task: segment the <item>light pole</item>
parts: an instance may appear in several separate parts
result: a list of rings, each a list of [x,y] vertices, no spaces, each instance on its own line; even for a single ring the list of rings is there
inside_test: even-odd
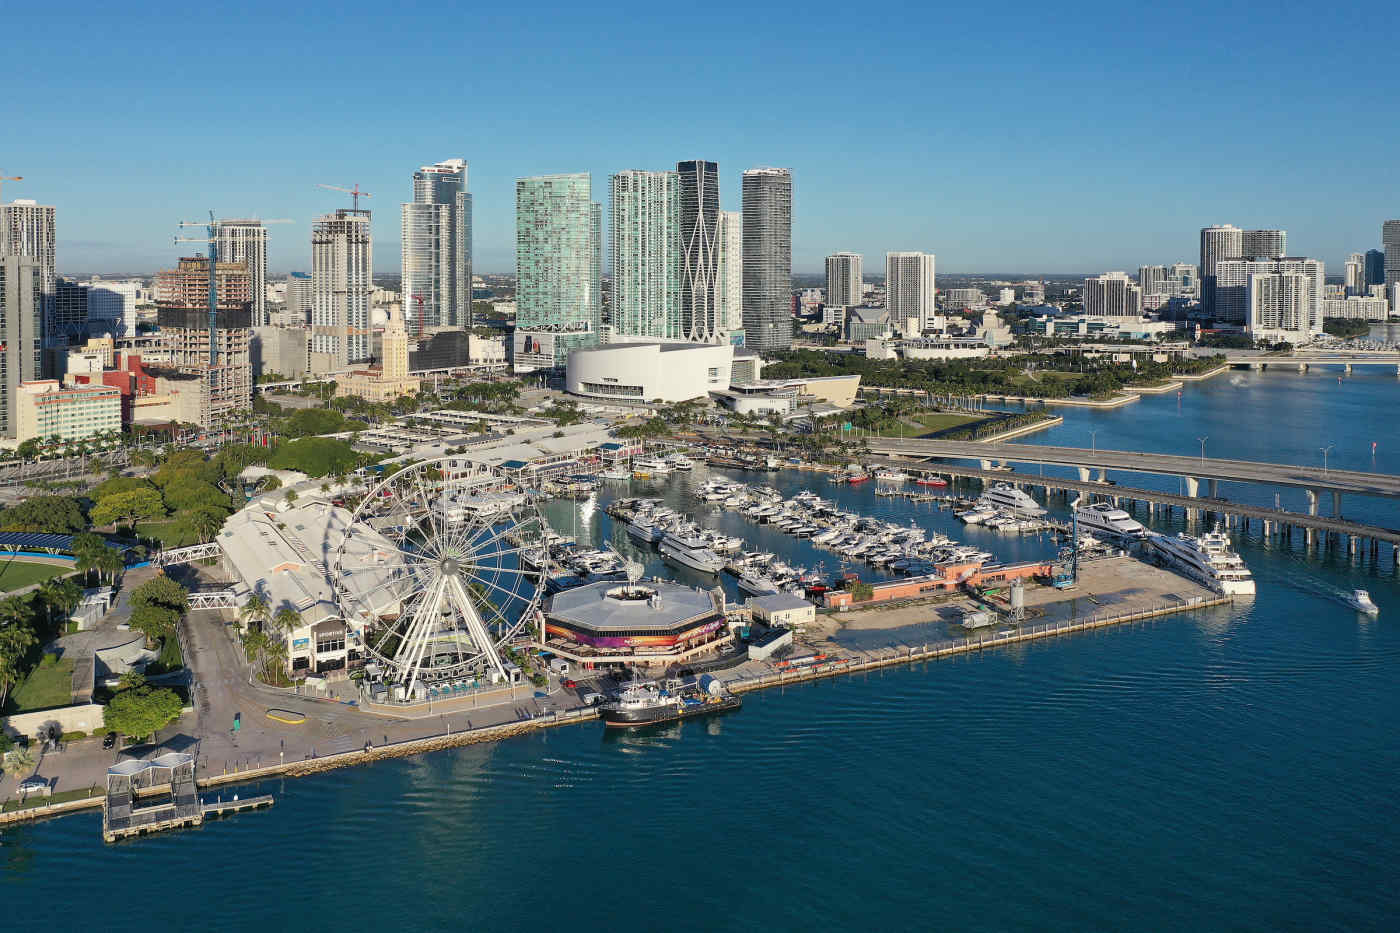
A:
[[[1203,436],[1197,438],[1200,443],[1200,461],[1202,468],[1203,466],[1205,451],[1205,446],[1208,436]]]
[[[1328,445],[1319,449],[1322,454],[1324,462],[1324,476],[1326,476],[1328,472],[1328,455],[1331,449],[1332,449],[1337,445],[1333,444]]]
[[[1091,453],[1096,454],[1096,439],[1097,429],[1094,429],[1089,432],[1091,435]]]

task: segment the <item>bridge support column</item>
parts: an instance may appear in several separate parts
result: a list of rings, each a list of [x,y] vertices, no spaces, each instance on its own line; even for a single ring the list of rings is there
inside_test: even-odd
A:
[[[1351,375],[1353,370],[1352,364],[1348,363],[1344,365],[1344,371],[1346,375]]]
[[[1347,548],[1348,556],[1354,556],[1358,549],[1358,538],[1354,535],[1348,535]]]
[[[1296,366],[1299,373],[1304,373],[1308,372],[1308,364],[1304,363],[1300,363]]]
[[[1098,476],[1096,482],[1101,483],[1106,483],[1106,468],[1099,468]]]
[[[985,459],[983,459],[979,461],[980,468],[984,471],[990,471],[992,468],[992,461]]]
[[[1314,529],[1310,527],[1305,529],[1305,550],[1311,553],[1314,545]]]
[[[1090,468],[1081,466],[1077,468],[1078,478],[1080,482],[1090,482]]]
[[[1210,479],[1208,482],[1208,495],[1212,498],[1218,498],[1218,480],[1214,479]]]
[[[1341,518],[1341,492],[1338,490],[1331,490],[1332,502],[1332,517]]]
[[[1197,478],[1189,476],[1185,478],[1185,486],[1187,495],[1194,498],[1199,496],[1199,482]]]
[[[1305,489],[1307,500],[1308,514],[1315,517],[1318,513],[1318,501],[1319,495],[1317,490],[1311,489]]]

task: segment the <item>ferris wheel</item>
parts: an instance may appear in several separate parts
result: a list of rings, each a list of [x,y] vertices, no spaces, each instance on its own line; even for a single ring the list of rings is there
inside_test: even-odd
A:
[[[520,558],[540,551],[546,527],[534,497],[498,470],[451,457],[411,465],[373,485],[354,511],[330,569],[342,615],[351,627],[362,631],[365,651],[385,668],[387,681],[401,686],[405,697],[413,696],[415,689],[492,675],[507,676],[499,649],[535,619],[543,591],[543,577],[529,570]]]

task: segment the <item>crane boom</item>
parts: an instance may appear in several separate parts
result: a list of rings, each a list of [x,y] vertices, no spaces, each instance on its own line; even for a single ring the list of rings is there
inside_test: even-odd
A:
[[[325,189],[337,191],[352,195],[353,210],[359,211],[358,201],[362,196],[367,198],[373,196],[369,193],[361,190],[357,183],[351,188],[321,183],[317,183],[317,186]]]

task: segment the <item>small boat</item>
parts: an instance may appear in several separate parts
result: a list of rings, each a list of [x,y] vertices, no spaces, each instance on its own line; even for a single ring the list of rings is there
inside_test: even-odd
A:
[[[940,488],[947,487],[947,481],[941,477],[921,476],[915,479],[916,485]]]
[[[854,473],[856,474],[851,474],[846,477],[846,482],[853,485],[865,482],[870,479],[870,475],[866,473]]]
[[[1379,614],[1379,608],[1373,601],[1370,596],[1368,591],[1364,589],[1355,589],[1347,600],[1347,604],[1361,612],[1374,616]]]
[[[878,481],[893,483],[903,483],[908,480],[908,476],[900,471],[883,469],[874,472],[874,478]]]
[[[634,474],[631,471],[624,468],[617,468],[615,467],[602,471],[598,474],[599,478],[604,480],[623,481],[630,480]]]

